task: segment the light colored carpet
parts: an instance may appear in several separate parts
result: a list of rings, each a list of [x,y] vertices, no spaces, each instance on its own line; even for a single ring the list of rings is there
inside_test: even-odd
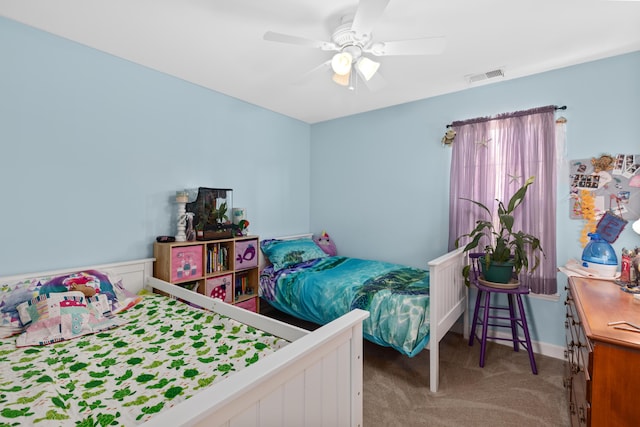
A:
[[[554,426],[569,426],[569,421],[566,397],[562,383],[564,372],[564,361],[536,354],[538,375],[532,375],[527,352],[523,349],[515,353],[511,347],[494,343],[488,343],[484,368],[479,367],[480,344],[476,343],[471,348],[461,335],[449,332],[440,343],[440,380],[439,391],[435,394],[429,393],[429,353],[426,349],[413,358],[409,358],[391,349],[380,347],[365,340],[364,349],[364,426],[493,426]]]
[[[564,361],[546,356],[536,355],[538,375],[532,374],[526,349],[521,348],[518,353],[508,346],[491,342],[487,346],[484,369],[479,367],[480,344],[476,342],[471,348],[461,334],[449,332],[440,343],[440,378],[439,391],[435,394],[429,393],[429,350],[424,350],[411,359],[390,348],[385,348],[364,340],[364,392],[363,396],[364,416],[364,427],[413,426],[446,427],[497,427],[501,426],[534,427],[560,427],[569,426],[567,399],[563,385]],[[312,330],[318,325],[291,317],[264,304],[263,314]]]

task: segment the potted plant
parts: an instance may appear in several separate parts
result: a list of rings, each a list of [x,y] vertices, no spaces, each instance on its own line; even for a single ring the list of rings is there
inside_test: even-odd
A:
[[[213,217],[218,225],[222,225],[223,223],[228,222],[228,218],[227,211],[228,207],[226,202],[223,202],[218,209],[215,208],[215,204],[211,212]]]
[[[535,177],[533,176],[527,179],[524,185],[517,190],[510,199],[507,205],[498,199],[498,220],[495,224],[492,212],[482,203],[473,200],[462,198],[480,207],[488,213],[489,220],[476,220],[476,226],[472,231],[457,238],[455,244],[457,248],[460,240],[463,236],[472,240],[463,248],[465,252],[478,247],[482,241],[489,242],[483,249],[484,255],[479,260],[485,280],[498,283],[508,283],[513,276],[513,271],[517,276],[522,270],[532,272],[538,267],[540,260],[538,253],[544,254],[539,238],[521,231],[513,230],[514,220],[513,212],[523,201],[528,187],[534,182]],[[466,265],[462,272],[468,287],[471,265]],[[494,268],[506,267],[508,272],[500,277],[494,275]],[[534,263],[531,267],[530,256],[533,257]],[[526,249],[530,249],[529,254]]]
[[[196,237],[198,240],[202,240],[204,237],[204,222],[199,222],[195,227],[196,233]]]

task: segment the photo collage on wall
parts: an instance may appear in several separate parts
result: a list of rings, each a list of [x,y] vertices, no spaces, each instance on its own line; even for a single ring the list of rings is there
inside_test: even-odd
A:
[[[592,203],[595,216],[594,220],[598,222],[598,232],[610,233],[608,241],[613,242],[627,223],[634,221],[640,217],[640,154],[622,154],[610,155],[604,154],[597,158],[574,160],[570,162],[570,219],[585,219],[584,199],[585,191]]]

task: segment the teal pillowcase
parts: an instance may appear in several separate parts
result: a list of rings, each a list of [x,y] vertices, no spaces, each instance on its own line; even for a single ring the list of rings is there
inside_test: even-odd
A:
[[[323,251],[310,237],[305,239],[289,240],[276,240],[278,239],[265,240],[261,242],[261,249],[263,253],[273,265],[276,271],[307,261],[314,259],[328,257],[328,254]]]

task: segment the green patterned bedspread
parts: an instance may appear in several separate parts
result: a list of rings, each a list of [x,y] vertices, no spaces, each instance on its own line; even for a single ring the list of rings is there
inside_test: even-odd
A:
[[[37,426],[130,426],[142,423],[160,412],[173,406],[286,345],[286,341],[217,314],[193,308],[177,301],[157,295],[145,296],[139,305],[119,315],[129,322],[118,328],[43,347],[15,348],[15,337],[0,340],[0,426],[32,425]]]

